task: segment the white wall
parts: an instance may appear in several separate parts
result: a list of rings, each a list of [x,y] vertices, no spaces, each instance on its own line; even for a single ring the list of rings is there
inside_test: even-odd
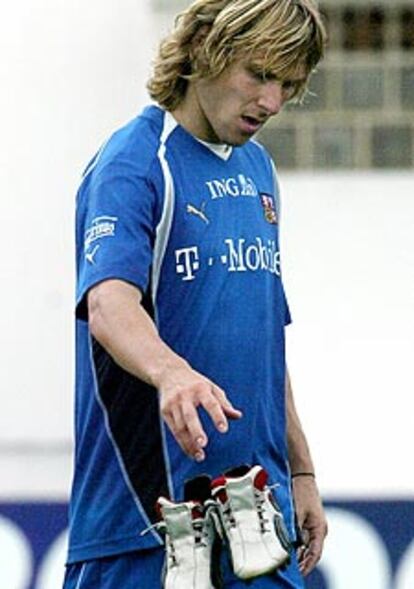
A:
[[[318,175],[286,176],[284,183],[284,276],[295,323],[288,328],[288,355],[298,403],[316,460],[322,485],[329,495],[414,496],[414,470],[409,466],[414,404],[414,378],[412,367],[414,346],[414,173],[360,173]]]
[[[1,174],[0,179],[2,227],[1,242],[2,309],[0,329],[2,359],[0,373],[1,390],[7,398],[7,408],[0,415],[0,442],[36,440],[51,441],[70,438],[71,382],[73,271],[73,207],[75,190],[83,167],[112,128],[133,115],[145,102],[145,83],[155,37],[146,2],[124,1],[122,7],[114,0],[88,2],[55,0],[21,0],[8,6],[8,15],[0,23],[0,125]]]
[[[144,85],[150,58],[163,26],[150,15],[146,0],[123,0],[122,10],[116,0],[65,1],[61,0],[21,0],[8,5],[7,17],[0,22],[0,142],[1,246],[0,381],[3,408],[0,414],[0,466],[2,473],[0,496],[66,496],[70,475],[70,447],[72,423],[73,343],[73,210],[75,189],[82,167],[111,130],[136,113],[146,101]],[[323,491],[327,494],[411,494],[414,488],[407,447],[413,385],[410,363],[413,350],[413,277],[414,225],[413,174],[377,175],[284,176],[284,243],[285,277],[295,322],[289,329],[289,359],[299,407],[313,448]]]
[[[92,0],[88,2],[56,0],[17,0],[8,4],[0,23],[0,189],[1,208],[0,257],[1,295],[0,331],[0,389],[2,396],[2,410],[0,414],[0,470],[8,475],[1,477],[0,496],[66,496],[70,477],[70,447],[72,428],[73,337],[72,326],[74,287],[73,248],[74,196],[82,169],[99,145],[113,128],[134,115],[146,101],[145,83],[153,50],[161,29],[150,15],[147,0]]]

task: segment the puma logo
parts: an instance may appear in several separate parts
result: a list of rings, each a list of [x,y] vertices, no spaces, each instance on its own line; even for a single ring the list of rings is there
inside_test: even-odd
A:
[[[206,203],[204,202],[203,202],[200,209],[196,208],[195,206],[191,204],[187,204],[186,209],[187,213],[192,214],[198,217],[202,220],[207,224],[211,223],[210,222],[208,218],[205,214],[204,211]]]
[[[100,247],[100,246],[98,243],[90,253],[86,253],[85,256],[87,261],[93,265],[95,265],[95,256],[97,252]]]

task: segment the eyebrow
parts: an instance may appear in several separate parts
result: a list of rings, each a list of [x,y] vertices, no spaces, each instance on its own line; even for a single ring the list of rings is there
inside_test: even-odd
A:
[[[270,72],[264,76],[269,75],[275,78],[275,80],[280,81],[278,82],[284,83],[288,82],[297,85],[306,83],[308,79],[308,76],[293,77],[287,76],[282,77],[277,75]]]
[[[305,84],[308,79],[310,74],[305,72],[301,75],[296,75],[296,78],[293,73],[291,78],[290,75],[282,76],[269,68],[263,67],[263,64],[254,60],[246,63],[247,67],[257,71],[257,72],[262,74],[265,77],[271,77],[281,82],[289,82],[295,84]]]
[[[291,82],[292,83],[297,84],[306,83],[306,82],[308,78],[307,76],[303,76],[305,77],[295,78],[288,77],[282,80],[283,81]]]

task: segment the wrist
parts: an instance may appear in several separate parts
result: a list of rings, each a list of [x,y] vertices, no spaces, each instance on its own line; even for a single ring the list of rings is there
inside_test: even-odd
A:
[[[188,371],[189,367],[188,363],[180,357],[173,354],[166,353],[164,357],[153,370],[151,374],[151,385],[155,387],[159,392],[163,392],[164,389],[169,388],[170,384],[176,382],[178,374],[183,371]]]
[[[316,476],[314,472],[309,470],[310,471],[300,471],[292,472],[291,474],[291,478],[292,480],[298,478],[305,478],[316,479]]]

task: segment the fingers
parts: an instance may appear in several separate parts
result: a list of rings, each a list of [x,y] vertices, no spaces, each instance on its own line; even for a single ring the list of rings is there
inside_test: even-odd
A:
[[[198,461],[205,460],[205,448],[208,442],[207,436],[202,426],[198,413],[198,407],[203,407],[210,417],[219,432],[224,433],[228,431],[228,419],[237,419],[242,416],[241,412],[234,407],[227,398],[224,391],[203,377],[202,382],[198,381],[191,387],[181,389],[177,387],[172,391],[165,391],[162,395],[161,411],[165,420],[177,441],[185,453]]]
[[[300,570],[303,576],[307,576],[314,568],[320,560],[322,552],[322,542],[319,543],[314,541],[304,548],[299,556],[299,564]]]
[[[209,415],[219,433],[226,433],[229,428],[227,416],[231,419],[239,419],[242,415],[241,411],[236,409],[227,398],[223,390],[212,383],[209,383],[210,386],[204,389],[199,396],[199,405],[203,407]],[[197,414],[197,419],[189,423],[189,428],[196,440],[200,433],[198,427],[200,423]],[[190,419],[192,416],[190,413]]]
[[[188,435],[193,452],[192,455],[198,461],[204,460],[205,456],[204,449],[208,442],[207,436],[203,428],[195,406],[188,400],[181,404],[181,410],[183,425]]]
[[[193,458],[197,461],[201,461],[205,459],[205,453],[203,449],[207,443],[207,439],[201,427],[201,433],[198,438],[191,435],[180,407],[177,407],[173,409],[171,416],[166,415],[165,418],[169,427],[177,441],[185,453]]]
[[[301,571],[304,576],[308,575],[319,561],[322,553],[324,540],[328,531],[327,521],[325,515],[320,495],[314,477],[298,477],[292,480],[292,488],[298,526],[304,545],[300,547],[297,554]]]
[[[226,433],[229,427],[225,409],[229,410],[231,406],[227,400],[225,401],[219,397],[224,397],[224,392],[211,384],[210,388],[205,390],[200,394],[199,399],[200,405],[206,410],[218,431],[222,433]]]
[[[224,391],[212,383],[212,391],[215,396],[218,400],[223,411],[226,416],[231,419],[238,419],[242,417],[242,412],[234,407],[227,397]]]
[[[307,576],[312,571],[319,561],[322,554],[324,541],[327,531],[325,527],[321,526],[310,530],[303,529],[303,536],[305,545],[298,550],[298,558],[300,570],[303,576]]]

